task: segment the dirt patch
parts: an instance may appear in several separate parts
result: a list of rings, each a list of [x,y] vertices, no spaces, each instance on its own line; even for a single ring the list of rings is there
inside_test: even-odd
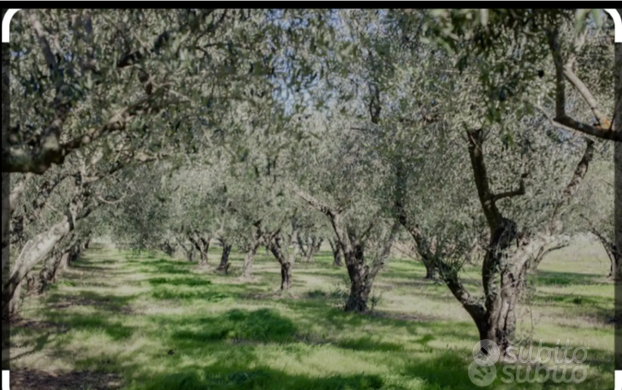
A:
[[[22,390],[80,390],[84,389],[101,390],[110,390],[119,389],[122,385],[120,375],[89,372],[72,372],[61,374],[56,374],[35,370],[20,370],[18,371],[11,371],[10,379],[11,389]]]

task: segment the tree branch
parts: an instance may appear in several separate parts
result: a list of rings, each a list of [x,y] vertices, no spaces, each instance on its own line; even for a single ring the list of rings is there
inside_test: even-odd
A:
[[[550,219],[549,230],[549,234],[557,234],[561,229],[561,224],[560,220],[562,208],[572,197],[576,192],[580,184],[587,172],[594,155],[594,141],[593,141],[585,137],[586,147],[583,156],[577,165],[570,181],[562,193],[561,197],[556,204]]]
[[[493,195],[493,202],[504,198],[520,196],[525,195],[526,191],[523,177],[521,177],[520,180],[519,184],[519,188],[515,190],[501,193]]]
[[[495,197],[490,188],[489,179],[484,161],[483,148],[483,143],[482,130],[467,131],[467,137],[469,144],[469,153],[479,198],[481,205],[489,226],[492,236],[502,222],[502,216],[495,203]]]
[[[564,63],[561,52],[559,41],[558,31],[549,33],[549,46],[554,60],[556,80],[556,96],[555,103],[556,105],[554,121],[564,126],[583,133],[603,139],[622,142],[622,131],[617,131],[613,129],[612,123],[599,109],[596,100],[587,87],[576,75],[572,69],[576,56],[576,52],[570,55],[568,61]],[[565,85],[566,78],[581,95],[590,108],[598,123],[592,126],[579,122],[567,115],[565,111],[566,98]],[[580,41],[575,43],[575,51],[580,49],[582,45]]]
[[[31,150],[24,147],[17,148],[13,147],[3,148],[2,159],[2,169],[6,172],[14,172],[43,174],[54,164],[62,164],[67,156],[73,151],[89,144],[109,133],[124,130],[127,124],[140,109],[145,107],[152,100],[148,98],[142,98],[116,113],[101,127],[90,129],[85,133],[63,144],[59,143],[60,131],[65,120],[66,115],[59,113],[51,125],[45,130],[39,147]]]

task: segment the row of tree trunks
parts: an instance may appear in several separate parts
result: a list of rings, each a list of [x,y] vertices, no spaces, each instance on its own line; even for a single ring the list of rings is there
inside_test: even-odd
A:
[[[322,237],[314,236],[307,237],[306,240],[299,236],[298,235],[297,241],[300,253],[301,253],[304,262],[310,262],[314,261],[314,256],[319,252],[324,239]]]
[[[75,229],[76,222],[81,219],[86,218],[93,210],[96,204],[90,204],[85,207],[85,192],[83,188],[73,197],[69,203],[62,219],[46,231],[38,234],[28,240],[11,266],[11,270],[8,280],[3,284],[2,297],[2,301],[3,315],[12,316],[16,314],[19,306],[19,293],[22,283],[28,274],[37,264],[46,259],[63,238]]]
[[[73,224],[70,216],[65,216],[61,221],[54,225],[47,231],[39,234],[34,237],[25,244],[21,252],[12,265],[11,273],[8,280],[4,285],[2,298],[3,312],[10,316],[14,315],[18,312],[20,298],[21,286],[26,276],[36,265],[47,257],[61,240],[67,234],[73,229]]]
[[[43,266],[39,275],[39,285],[38,287],[39,293],[44,293],[50,284],[55,283],[58,277],[71,266],[88,247],[90,239],[88,238],[85,240],[72,242],[68,247],[61,251],[52,254],[46,261]],[[74,237],[70,237],[68,241],[74,241]]]

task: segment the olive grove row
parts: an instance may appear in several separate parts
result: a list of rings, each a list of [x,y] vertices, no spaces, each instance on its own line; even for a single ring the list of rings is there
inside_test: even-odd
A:
[[[388,265],[396,243],[411,246],[432,277],[442,281],[473,319],[481,336],[507,348],[511,342],[516,322],[515,313],[528,276],[550,252],[568,245],[574,234],[589,232],[602,242],[612,260],[611,277],[620,276],[621,209],[622,132],[619,128],[622,50],[613,44],[613,25],[597,11],[581,10],[193,10],[150,10],[23,10],[13,20],[14,37],[7,52],[3,48],[3,184],[11,211],[3,214],[3,270],[3,316],[19,315],[19,302],[27,289],[42,292],[94,237],[107,236],[123,247],[159,249],[173,255],[179,250],[198,266],[209,266],[208,247],[217,241],[223,250],[215,271],[228,273],[231,248],[245,253],[239,276],[252,279],[254,255],[264,246],[281,266],[281,290],[295,283],[295,262],[311,261],[323,243],[331,244],[335,266],[345,266],[351,284],[345,311],[366,312],[374,282]],[[481,291],[471,291],[462,284],[461,270],[467,263],[481,266]]]

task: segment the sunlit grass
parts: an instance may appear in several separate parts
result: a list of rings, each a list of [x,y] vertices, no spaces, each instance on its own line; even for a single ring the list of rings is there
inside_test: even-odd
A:
[[[378,280],[374,294],[380,298],[374,311],[367,316],[341,312],[344,268],[333,268],[330,252],[322,252],[313,263],[295,263],[292,290],[287,294],[279,294],[279,268],[275,261],[259,251],[253,283],[240,283],[238,277],[242,254],[232,252],[233,271],[229,276],[198,269],[194,264],[152,253],[93,249],[63,276],[63,280],[44,297],[25,302],[22,325],[11,328],[12,368],[62,373],[84,371],[120,374],[124,390],[263,389],[473,389],[467,373],[477,335],[475,326],[445,286],[424,280],[425,268],[414,260],[394,259]],[[605,278],[608,266],[601,255],[581,247],[551,255],[533,278],[534,297],[521,306],[518,335],[553,346],[558,340],[589,349],[589,377],[583,384],[506,384],[496,381],[493,388],[570,389],[613,387],[613,325],[607,321],[613,314],[613,285]],[[467,269],[465,277],[472,292],[479,291],[477,269]],[[210,250],[212,269],[218,261],[218,247]]]

